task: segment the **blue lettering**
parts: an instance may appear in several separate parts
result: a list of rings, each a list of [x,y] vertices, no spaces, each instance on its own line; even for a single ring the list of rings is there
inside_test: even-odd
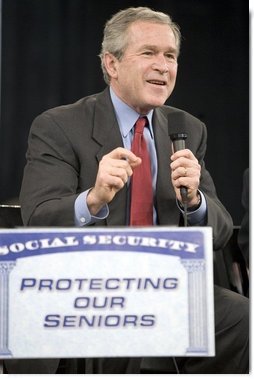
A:
[[[59,279],[56,284],[56,289],[59,290],[69,290],[71,287],[72,283],[71,279]]]
[[[140,325],[143,326],[153,326],[155,323],[155,316],[153,315],[142,315]]]
[[[108,315],[110,316],[106,316],[104,325],[107,326],[111,327],[115,327],[119,326],[120,322],[120,316],[114,315]]]
[[[41,290],[43,288],[47,288],[51,290],[52,290],[53,282],[53,280],[51,279],[41,279],[40,282],[38,290]]]
[[[115,306],[119,306],[120,308],[124,308],[124,306],[125,298],[123,297],[112,297],[111,300],[110,308],[115,308]]]
[[[80,316],[79,321],[79,327],[83,326],[84,322],[87,326],[93,326],[91,327],[97,326],[97,317],[96,316],[92,316],[90,320],[89,319],[87,316]],[[101,316],[99,316],[99,323],[101,320]],[[99,327],[100,325],[100,324],[98,325]]]
[[[60,324],[60,315],[56,314],[57,315],[46,315],[44,325],[44,327],[58,327]]]
[[[114,278],[110,278],[106,280],[105,285],[105,289],[111,289],[109,290],[115,289],[119,289],[119,285],[120,279]],[[113,283],[116,282],[116,284]]]
[[[79,308],[84,309],[89,307],[90,300],[89,297],[79,297],[74,300],[74,308]]]
[[[30,288],[35,287],[36,281],[36,279],[34,278],[24,278],[26,279],[22,279],[21,284],[20,290],[22,291],[26,288]]]
[[[123,308],[125,299],[124,297],[77,297],[74,301],[74,308],[82,309],[91,308],[97,309],[104,308],[113,308],[118,307]]]
[[[135,326],[137,326],[137,321],[138,317],[135,315],[125,315],[123,323],[123,326],[127,326],[125,325],[131,324]]]
[[[65,316],[63,322],[63,327],[75,327],[76,316]]]
[[[163,288],[166,289],[173,289],[177,288],[178,284],[178,279],[176,278],[166,278],[163,282]]]
[[[92,278],[90,282],[90,286],[89,289],[93,290],[102,289],[102,279],[96,278]]]

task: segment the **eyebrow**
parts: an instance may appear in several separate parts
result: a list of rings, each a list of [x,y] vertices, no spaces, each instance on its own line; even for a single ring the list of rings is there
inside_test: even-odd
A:
[[[142,46],[141,46],[140,50],[145,49],[149,49],[157,51],[159,50],[157,46],[158,45],[144,45]],[[165,51],[168,52],[175,53],[177,56],[177,49],[172,47],[170,47]]]

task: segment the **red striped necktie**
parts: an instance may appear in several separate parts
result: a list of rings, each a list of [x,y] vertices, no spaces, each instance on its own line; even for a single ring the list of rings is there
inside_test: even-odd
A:
[[[136,155],[142,159],[142,163],[134,169],[133,174],[131,178],[131,192],[130,221],[130,225],[135,225],[144,226],[153,225],[153,198],[152,179],[150,159],[149,153],[147,147],[146,141],[143,134],[144,128],[148,123],[147,117],[140,117],[135,124],[134,129],[134,136],[131,148],[131,151]]]

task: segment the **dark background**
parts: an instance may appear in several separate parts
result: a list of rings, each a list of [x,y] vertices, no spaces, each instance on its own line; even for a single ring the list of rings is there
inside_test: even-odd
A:
[[[88,0],[2,0],[2,75],[0,141],[0,203],[17,202],[24,168],[28,133],[33,119],[40,113],[49,108],[75,101],[84,96],[101,91],[105,87],[98,58],[104,25],[107,19],[118,10],[131,6],[147,6],[170,14],[175,22],[180,25],[183,38],[176,89],[167,103],[186,110],[198,117],[207,124],[208,132],[208,142],[206,165],[214,179],[219,197],[230,212],[236,225],[240,224],[243,214],[243,209],[241,204],[242,180],[244,169],[249,166],[249,10],[247,0],[156,0],[150,1],[106,0],[102,1]]]

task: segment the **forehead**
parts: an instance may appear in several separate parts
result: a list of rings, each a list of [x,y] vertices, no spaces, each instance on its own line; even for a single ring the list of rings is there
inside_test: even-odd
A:
[[[162,44],[169,47],[176,47],[176,40],[173,31],[169,25],[165,24],[156,23],[151,21],[135,21],[130,25],[128,29],[128,33],[129,45],[136,44],[141,45],[139,46],[145,45]]]

